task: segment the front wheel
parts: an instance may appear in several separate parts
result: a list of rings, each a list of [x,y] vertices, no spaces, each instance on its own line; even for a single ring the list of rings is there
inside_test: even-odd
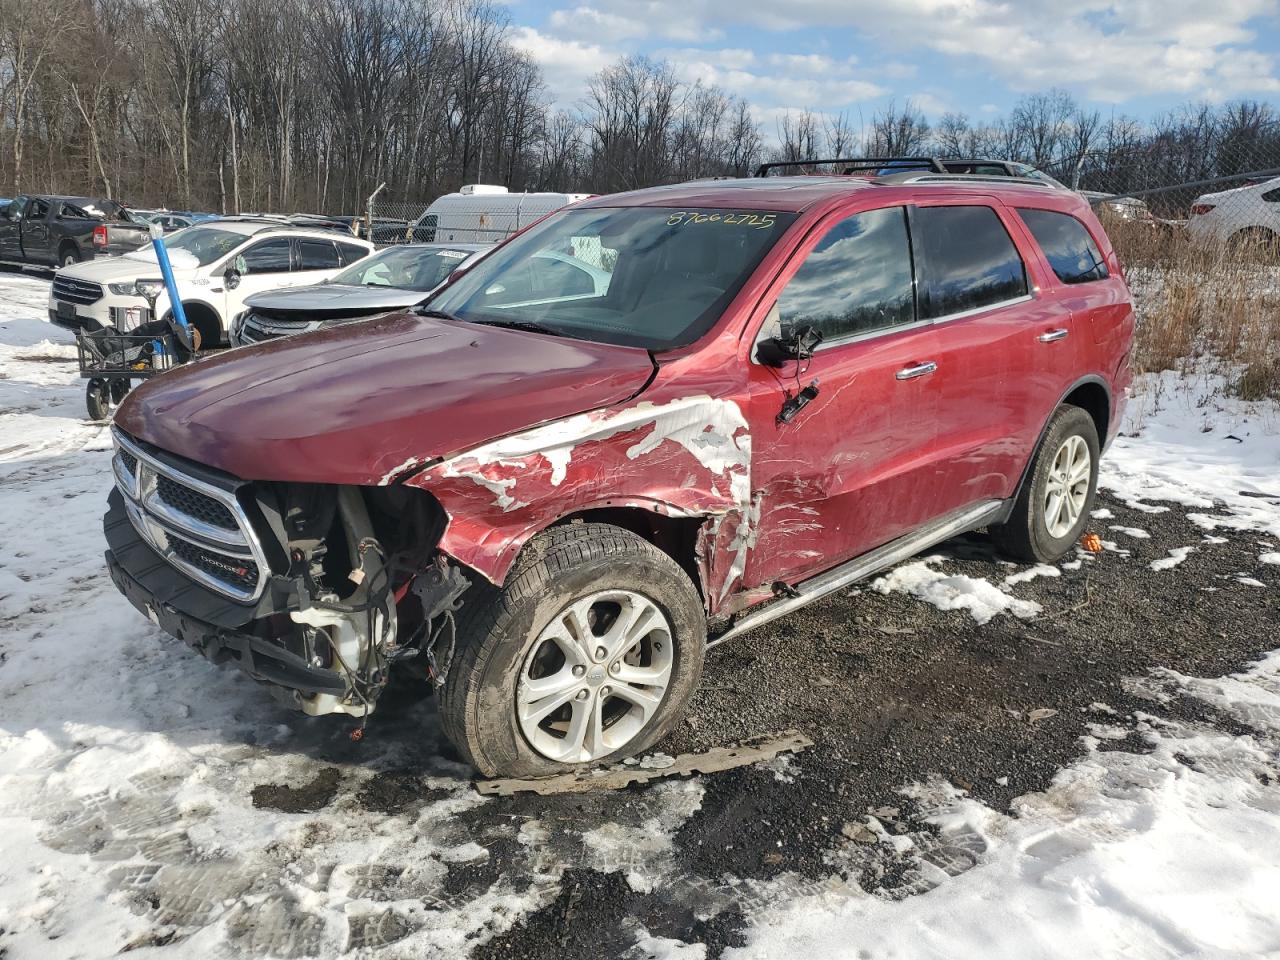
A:
[[[530,540],[502,588],[475,586],[464,598],[455,650],[439,705],[445,732],[464,757],[485,776],[539,777],[568,772],[580,766],[614,761],[643,751],[665,735],[680,718],[700,676],[706,637],[705,614],[691,579],[673,560],[648,542],[621,528],[595,523],[555,527]]]
[[[990,528],[992,539],[1003,552],[1021,561],[1046,563],[1057,560],[1070,550],[1085,529],[1096,492],[1100,447],[1096,427],[1091,416],[1081,408],[1067,405],[1059,408],[1053,416],[1008,521]]]

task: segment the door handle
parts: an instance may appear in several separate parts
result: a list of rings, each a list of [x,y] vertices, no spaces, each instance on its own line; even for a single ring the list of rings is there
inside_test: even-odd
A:
[[[937,366],[936,362],[928,361],[904,368],[900,370],[895,374],[895,378],[900,381],[912,379],[931,374],[937,370]]]
[[[1037,338],[1038,342],[1049,343],[1064,339],[1069,335],[1069,330],[1065,328],[1059,328],[1040,334]]]

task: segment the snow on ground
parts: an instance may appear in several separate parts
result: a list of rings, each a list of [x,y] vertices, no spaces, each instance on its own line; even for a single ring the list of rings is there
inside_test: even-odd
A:
[[[1207,373],[1184,378],[1168,370],[1157,376],[1149,376],[1127,411],[1126,426],[1102,462],[1100,482],[1135,509],[1163,510],[1168,508],[1148,501],[1172,501],[1198,510],[1190,516],[1207,529],[1222,526],[1259,529],[1280,537],[1280,512],[1274,508],[1280,497],[1280,410],[1276,404],[1246,402],[1227,397],[1222,377]]]
[[[47,282],[0,273],[0,805],[0,954],[10,960],[106,957],[223,958],[251,956],[464,956],[470,947],[555,896],[559,864],[537,819],[519,828],[521,882],[505,878],[463,893],[441,894],[441,876],[482,868],[488,854],[467,831],[467,818],[486,803],[428,741],[416,756],[412,788],[428,800],[408,810],[341,804],[310,814],[304,798],[327,787],[314,759],[324,735],[282,722],[282,713],[251,680],[201,662],[140,618],[116,592],[103,569],[100,518],[109,481],[106,428],[87,423],[69,337],[43,320]],[[1137,729],[1150,753],[1095,751],[1059,774],[1050,789],[1018,799],[1015,817],[999,814],[943,783],[903,785],[939,828],[934,842],[963,852],[972,868],[953,875],[921,859],[924,894],[895,901],[865,895],[851,883],[776,885],[733,957],[847,958],[856,939],[860,957],[1126,957],[1280,957],[1280,794],[1280,659],[1280,653],[1233,677],[1198,679],[1162,672],[1134,679],[1134,690],[1154,701],[1190,696],[1248,727],[1252,735],[1096,707],[1095,745]],[[1154,380],[1104,464],[1101,482],[1138,509],[1167,510],[1156,499],[1188,505],[1205,525],[1257,530],[1263,559],[1275,558],[1280,530],[1280,440],[1274,408],[1228,402],[1209,378],[1187,391],[1167,376]],[[657,785],[628,797],[640,809],[628,820],[583,829],[580,857],[600,870],[622,869],[635,890],[663,882],[674,854],[671,837],[703,798],[698,779]],[[945,573],[931,556],[902,566],[872,584],[986,620],[1040,612],[1008,591],[1031,577],[1058,575],[1054,566],[1011,573],[1001,583]],[[388,761],[375,742],[342,774],[372,788],[374,769]],[[704,949],[654,937],[643,944],[653,955],[700,958]],[[926,838],[896,835],[871,816],[864,827],[879,842],[918,849]],[[295,813],[248,799],[264,783],[274,784]],[[1061,567],[1089,562],[1083,550]],[[772,768],[785,781],[790,760]]]
[[[933,567],[944,558],[936,555],[902,565],[872,582],[871,588],[879,592],[902,591],[910,594],[943,610],[967,610],[979,624],[985,624],[998,614],[1007,613],[1023,618],[1034,617],[1042,611],[1040,605],[1034,601],[1018,599],[987,580],[963,575],[949,575]]]
[[[728,954],[735,958],[805,957],[809,960],[851,958],[847,945],[856,941],[860,958],[1077,958],[1122,957],[1134,960],[1177,957],[1258,958],[1280,955],[1280,924],[1275,895],[1280,888],[1280,796],[1273,787],[1280,770],[1280,653],[1243,673],[1220,680],[1204,680],[1162,673],[1152,698],[1181,692],[1209,703],[1259,732],[1236,737],[1210,728],[1139,717],[1136,726],[1152,749],[1150,753],[1098,752],[1059,774],[1050,790],[1015,801],[1015,816],[1002,815],[937,783],[907,791],[934,803],[932,818],[944,843],[959,838],[983,851],[979,865],[923,895],[896,901],[833,894],[796,901],[768,913],[745,948]],[[1124,733],[1102,722],[1095,727],[1099,740]]]

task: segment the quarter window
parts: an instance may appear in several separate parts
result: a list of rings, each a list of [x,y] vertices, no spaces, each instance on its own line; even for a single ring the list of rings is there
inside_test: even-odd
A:
[[[838,222],[819,242],[784,288],[776,306],[784,338],[801,325],[817,327],[826,342],[914,322],[915,316],[911,253],[904,207],[892,207],[859,213]]]
[[[1052,211],[1020,208],[1019,213],[1044,253],[1057,278],[1065,284],[1075,284],[1105,279],[1109,274],[1098,247],[1084,225],[1072,215]]]
[[[994,209],[986,206],[939,206],[916,208],[913,214],[913,236],[923,267],[920,295],[921,317],[931,319],[978,309],[1025,296],[1028,291],[1024,265],[1013,242]]]
[[[330,241],[299,239],[300,270],[336,270],[340,265],[338,256],[334,243]]]
[[[1262,201],[1273,203],[1280,202],[1280,187],[1261,194]]]
[[[283,273],[290,270],[290,240],[286,238],[278,238],[264,241],[254,245],[238,258],[238,270],[244,274]]]

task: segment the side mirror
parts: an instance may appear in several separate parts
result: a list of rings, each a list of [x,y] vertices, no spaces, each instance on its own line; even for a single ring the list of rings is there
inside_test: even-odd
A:
[[[236,270],[234,266],[228,266],[223,276],[225,285],[227,289],[235,289],[239,285],[241,278],[241,273]]]
[[[805,361],[811,359],[815,351],[823,339],[822,333],[813,326],[803,325],[783,332],[776,336],[759,341],[756,350],[756,358],[763,364],[774,367],[780,367],[790,361]]]

